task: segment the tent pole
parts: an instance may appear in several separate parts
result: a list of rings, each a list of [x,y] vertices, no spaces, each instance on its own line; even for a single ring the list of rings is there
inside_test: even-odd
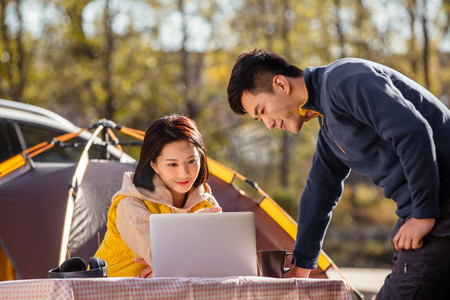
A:
[[[64,222],[61,245],[60,249],[59,264],[65,261],[68,254],[68,245],[70,234],[71,227],[72,223],[73,211],[75,203],[76,196],[76,192],[83,179],[89,160],[88,152],[94,140],[97,136],[102,130],[104,126],[99,125],[90,138],[87,143],[85,147],[81,156],[73,177],[70,184],[70,188],[68,194],[68,198]]]

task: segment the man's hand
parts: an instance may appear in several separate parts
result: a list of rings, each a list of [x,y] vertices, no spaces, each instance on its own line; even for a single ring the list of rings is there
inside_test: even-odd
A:
[[[152,278],[153,276],[152,269],[144,259],[140,258],[136,258],[135,261],[137,263],[141,263],[146,265],[148,267],[141,271],[142,272],[138,275],[136,276],[139,278]]]
[[[295,266],[292,269],[283,275],[284,278],[289,278],[293,277],[302,278],[308,278],[311,271],[310,269],[305,269]]]
[[[422,247],[423,241],[422,242],[423,237],[431,231],[434,226],[435,222],[435,218],[426,219],[422,219],[410,218],[399,230],[395,236],[393,240],[394,246],[397,251],[402,252],[403,250],[418,249]]]

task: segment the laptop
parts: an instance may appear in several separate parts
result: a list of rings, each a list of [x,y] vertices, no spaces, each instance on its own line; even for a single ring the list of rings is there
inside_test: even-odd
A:
[[[239,276],[257,276],[256,236],[255,231],[255,218],[253,212],[225,212],[221,213],[189,213],[167,214],[151,214],[150,219],[150,226],[152,265],[154,278],[163,277],[216,277]]]

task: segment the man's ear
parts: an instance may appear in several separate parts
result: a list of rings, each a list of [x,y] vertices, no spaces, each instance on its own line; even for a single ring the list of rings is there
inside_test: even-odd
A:
[[[289,82],[285,76],[283,75],[277,75],[273,77],[273,89],[275,90],[277,89],[286,94],[289,94],[290,90],[290,86]]]

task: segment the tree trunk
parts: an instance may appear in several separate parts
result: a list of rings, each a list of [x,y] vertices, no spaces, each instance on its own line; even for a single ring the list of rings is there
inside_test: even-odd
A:
[[[188,52],[186,48],[186,44],[188,37],[186,15],[184,9],[184,0],[178,0],[178,8],[181,14],[182,20],[182,33],[183,37],[182,39],[180,51],[179,50],[181,65],[181,74],[182,88],[180,92],[184,103],[186,103],[187,113],[190,118],[195,118],[194,114],[195,108],[191,103],[189,95],[190,94],[189,67],[189,56]]]
[[[334,0],[335,6],[335,25],[337,30],[339,47],[341,52],[340,55],[341,58],[346,57],[344,33],[342,29],[341,20],[339,14],[339,13],[341,6],[341,0]]]
[[[427,5],[426,0],[424,0],[423,3],[422,21],[423,41],[423,52],[422,56],[423,60],[423,68],[424,72],[425,88],[430,89],[429,65],[429,38],[428,23],[427,14],[426,16],[427,10]]]
[[[12,50],[9,42],[9,38],[7,33],[8,29],[5,22],[6,2],[5,0],[0,0],[0,19],[1,33],[3,53],[2,54],[2,64],[0,65],[2,73],[7,76],[1,76],[7,78],[8,85],[2,93],[6,94],[9,97],[11,97],[11,87],[13,75],[12,72],[11,62]]]
[[[2,33],[1,38],[3,52],[2,63],[5,68],[1,70],[7,79],[6,90],[2,91],[2,92],[15,101],[23,101],[23,93],[26,82],[27,76],[26,77],[25,62],[26,55],[23,41],[23,18],[20,10],[21,4],[21,0],[15,0],[15,5],[14,12],[17,19],[17,32],[15,37],[8,36],[8,30],[5,19],[6,15],[5,14],[8,4],[6,0],[0,0],[0,24]]]
[[[70,25],[69,29],[71,34],[72,41],[70,49],[72,55],[76,58],[81,56],[85,56],[94,59],[95,55],[93,50],[86,37],[82,26],[83,22],[82,12],[90,0],[79,0],[75,1],[64,1],[64,4],[66,12],[70,18]]]
[[[104,83],[104,87],[106,95],[105,110],[105,118],[110,120],[114,120],[115,110],[113,103],[114,99],[114,93],[112,87],[112,56],[114,49],[114,38],[111,26],[112,17],[110,7],[110,0],[106,0],[105,4],[104,13],[104,28],[106,43],[105,41],[104,60],[104,68],[105,74]]]
[[[409,41],[408,57],[410,62],[413,74],[417,74],[418,70],[418,66],[417,55],[416,46],[417,40],[414,28],[416,20],[416,15],[415,11],[417,6],[417,1],[415,0],[412,0],[408,1],[406,9],[407,9],[410,19],[409,25],[410,27],[411,37]]]
[[[23,22],[22,15],[20,10],[21,4],[21,0],[16,0],[16,5],[15,9],[18,20],[18,30],[16,39],[17,61],[16,65],[17,65],[18,78],[17,78],[12,91],[12,95],[14,100],[18,101],[22,101],[24,87],[26,82],[25,67],[24,61],[25,59],[25,52],[22,39],[23,37]]]

